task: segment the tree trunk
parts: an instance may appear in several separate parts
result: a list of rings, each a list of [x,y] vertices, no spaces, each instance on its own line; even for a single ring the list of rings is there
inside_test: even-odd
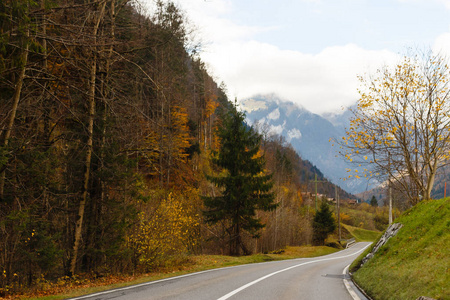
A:
[[[25,49],[22,50],[21,63],[21,67],[18,78],[16,83],[15,88],[13,99],[13,104],[5,133],[2,143],[2,146],[6,148],[8,145],[11,134],[14,124],[19,102],[20,100],[26,70],[26,66],[28,61],[28,57],[29,45],[28,40],[30,32],[27,29],[26,36]],[[0,173],[0,201],[4,196],[4,188],[6,176],[6,168]]]
[[[92,61],[90,70],[89,87],[88,100],[89,110],[89,114],[87,130],[88,135],[87,142],[87,147],[85,159],[85,171],[82,192],[82,198],[79,204],[78,212],[75,229],[75,239],[73,249],[73,253],[71,261],[70,272],[71,276],[75,274],[77,264],[78,254],[80,247],[83,223],[84,212],[86,204],[88,193],[93,146],[93,128],[95,116],[95,99],[96,81],[97,59],[97,52],[95,48],[92,52]],[[94,45],[95,46],[97,39],[97,35],[99,26],[104,14],[106,4],[106,0],[102,4],[99,14],[93,29]]]
[[[427,177],[427,182],[426,195],[424,195],[424,199],[428,200],[431,199],[431,194],[435,179],[436,172],[437,166],[437,160],[435,160],[432,165],[430,162],[430,174],[428,179]]]

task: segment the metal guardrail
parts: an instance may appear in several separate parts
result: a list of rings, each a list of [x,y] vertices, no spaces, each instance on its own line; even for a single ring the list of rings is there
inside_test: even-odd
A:
[[[356,243],[356,239],[355,238],[351,238],[351,239],[344,240],[340,240],[346,242],[346,248],[347,248]]]

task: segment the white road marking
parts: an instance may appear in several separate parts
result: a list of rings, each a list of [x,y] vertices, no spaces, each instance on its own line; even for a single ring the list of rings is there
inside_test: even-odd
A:
[[[171,277],[159,280],[144,283],[116,289],[109,290],[102,292],[95,293],[73,298],[67,299],[70,300],[79,300],[98,296],[127,290],[149,285],[151,285],[162,282],[181,278],[187,277],[200,274],[220,270],[218,269],[209,269],[211,270],[200,271],[195,273],[191,273],[174,277]],[[233,266],[232,267],[228,267],[226,268],[240,267],[238,266]]]
[[[269,274],[259,278],[251,282],[244,285],[239,288],[234,290],[227,294],[217,299],[220,300],[224,300],[228,299],[243,290],[263,280],[275,275],[304,265],[331,260],[346,258],[358,254],[366,249],[370,244],[365,247],[352,254],[338,257],[328,258],[322,259],[306,262],[286,268]]]
[[[355,300],[361,300],[361,299],[350,285],[348,280],[345,278],[345,274],[346,274],[348,269],[350,265],[350,263],[343,271],[344,277],[343,282],[344,280],[344,284],[351,297]]]
[[[155,281],[148,282],[144,283],[116,289],[99,292],[92,294],[85,295],[68,299],[71,300],[80,300],[112,293],[117,292],[128,290],[139,287],[151,285],[158,283],[177,279],[196,275],[211,272],[218,271],[222,269],[245,267],[247,265],[236,265],[238,266],[233,266],[222,268],[213,269],[192,273],[187,274],[174,277],[171,277]],[[303,265],[315,262],[321,261],[320,260],[313,261],[304,263],[267,275],[261,278],[256,282],[258,282],[281,272]],[[330,259],[335,259],[348,257],[356,254],[362,251],[369,246],[369,245],[358,251],[349,255],[335,258]],[[276,263],[281,261],[272,261],[268,262],[262,263],[260,264],[272,263]],[[245,288],[251,285],[257,283],[255,282],[245,285]],[[218,299],[226,299],[228,294]],[[329,259],[322,259],[322,261],[326,260],[331,260]],[[299,258],[295,260],[301,259],[305,259],[303,258]],[[242,286],[239,290],[243,290]]]
[[[190,273],[173,277],[169,277],[167,278],[154,281],[147,282],[126,287],[109,290],[104,291],[72,298],[66,300],[80,300],[89,298],[117,292],[128,290],[139,287],[151,285],[167,281],[174,280],[186,277],[194,276],[199,274],[211,272],[218,271],[225,269],[238,268],[248,266],[248,265],[238,265],[218,268],[201,271],[193,273]],[[281,262],[279,261],[270,261],[268,262],[262,262],[258,264],[267,264]],[[301,257],[297,259],[302,259]]]

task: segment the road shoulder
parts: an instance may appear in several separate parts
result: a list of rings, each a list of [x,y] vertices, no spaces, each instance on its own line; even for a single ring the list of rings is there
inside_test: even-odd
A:
[[[348,270],[350,265],[350,263],[343,271],[344,278],[343,280],[346,288],[353,300],[370,300],[370,299],[366,297],[362,291],[354,284],[351,278],[351,276]]]

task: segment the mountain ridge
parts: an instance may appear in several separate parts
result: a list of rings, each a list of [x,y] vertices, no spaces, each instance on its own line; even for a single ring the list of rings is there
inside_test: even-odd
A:
[[[354,194],[360,193],[369,190],[369,181],[362,179],[342,179],[347,177],[347,173],[346,168],[351,168],[351,165],[343,159],[329,141],[332,138],[338,139],[345,135],[345,128],[349,122],[351,111],[345,111],[341,114],[334,114],[328,113],[325,117],[311,112],[300,105],[286,99],[283,99],[274,94],[268,95],[256,95],[252,97],[244,99],[240,102],[241,109],[245,111],[247,115],[247,121],[251,124],[258,123],[259,127],[264,129],[269,134],[277,134],[284,137],[293,147],[303,159],[307,159],[321,170],[325,176],[333,183],[338,185],[348,192]]]

